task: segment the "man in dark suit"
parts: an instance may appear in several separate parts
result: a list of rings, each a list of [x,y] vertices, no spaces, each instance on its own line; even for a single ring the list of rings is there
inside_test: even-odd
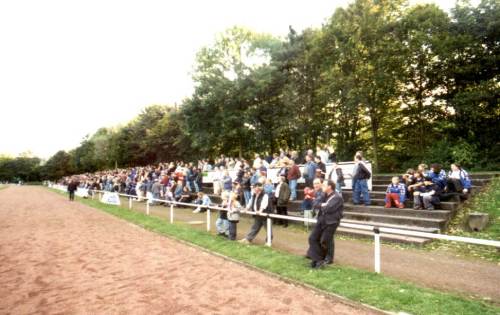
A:
[[[325,201],[321,204],[317,219],[317,223],[314,228],[309,237],[309,247],[307,255],[312,261],[311,266],[313,268],[320,268],[332,261],[334,256],[334,244],[333,240],[334,234],[339,224],[343,214],[343,200],[341,195],[335,191],[335,184],[332,180],[324,183],[323,190],[325,193]]]

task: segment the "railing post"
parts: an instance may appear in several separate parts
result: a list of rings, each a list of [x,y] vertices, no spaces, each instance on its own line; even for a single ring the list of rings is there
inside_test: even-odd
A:
[[[129,209],[132,209],[132,197],[129,196]]]
[[[150,203],[149,201],[151,200],[147,199],[146,204],[146,214],[149,215],[150,211]]]
[[[266,245],[270,247],[272,246],[272,219],[269,217],[267,217],[267,229],[266,227],[267,236]]]
[[[210,232],[211,226],[211,212],[209,208],[207,208],[207,231]]]
[[[374,227],[374,247],[375,245],[374,252],[374,264],[376,274],[381,272],[380,255],[380,231],[378,227]]]
[[[102,198],[101,192],[99,190],[99,200],[103,199]]]
[[[173,223],[174,219],[174,208],[172,202],[170,205],[170,223]]]

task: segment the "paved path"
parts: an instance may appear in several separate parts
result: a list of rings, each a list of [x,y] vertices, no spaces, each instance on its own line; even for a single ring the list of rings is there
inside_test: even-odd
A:
[[[150,232],[100,211],[76,202],[69,202],[64,197],[42,188],[30,187],[11,187],[0,191],[0,314],[237,314],[370,314],[369,310],[357,308],[339,301],[316,295],[313,291],[291,285],[258,272]],[[310,307],[315,300],[316,308]]]

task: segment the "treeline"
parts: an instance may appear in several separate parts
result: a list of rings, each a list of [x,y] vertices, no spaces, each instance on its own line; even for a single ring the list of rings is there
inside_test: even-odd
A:
[[[476,7],[460,1],[449,14],[432,4],[409,7],[402,0],[357,0],[346,7],[337,9],[322,27],[296,32],[291,26],[288,36],[283,39],[267,34],[258,34],[244,28],[234,27],[221,34],[211,46],[201,49],[197,55],[194,74],[195,92],[178,107],[152,106],[147,108],[133,121],[122,127],[101,129],[83,141],[79,147],[69,152],[60,151],[47,161],[44,173],[56,177],[64,173],[78,173],[107,168],[147,164],[159,161],[188,160],[219,155],[250,157],[253,152],[275,152],[280,148],[306,149],[328,144],[334,147],[340,160],[351,160],[356,150],[363,150],[379,171],[398,171],[422,162],[460,163],[471,170],[497,170],[500,163],[500,108],[499,104],[500,88],[500,1],[484,0]]]

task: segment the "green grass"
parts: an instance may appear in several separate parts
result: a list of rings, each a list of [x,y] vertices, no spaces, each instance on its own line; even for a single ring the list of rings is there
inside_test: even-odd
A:
[[[448,234],[453,235],[494,240],[500,240],[500,177],[495,177],[484,191],[480,192],[464,205],[464,206],[450,223]],[[463,256],[470,257],[476,257],[495,262],[500,262],[500,253],[496,248],[488,246],[471,245],[455,242],[440,242],[431,243],[432,249],[440,249],[451,250]],[[487,227],[483,230],[479,232],[471,232],[466,225],[467,217],[470,212],[481,212],[489,214],[489,222]]]
[[[98,201],[78,198],[80,202],[103,211],[157,233],[194,244],[213,252],[218,253],[292,280],[304,283],[325,291],[344,296],[352,300],[375,306],[384,310],[396,312],[402,311],[414,314],[500,314],[500,308],[482,301],[468,299],[460,296],[420,287],[385,276],[344,266],[335,266],[320,270],[311,270],[308,266],[308,260],[302,257],[263,246],[255,245],[248,246],[216,237],[206,232],[195,230],[185,224],[180,223],[170,224],[159,218],[124,208],[104,204]],[[61,194],[65,193],[56,191]]]

